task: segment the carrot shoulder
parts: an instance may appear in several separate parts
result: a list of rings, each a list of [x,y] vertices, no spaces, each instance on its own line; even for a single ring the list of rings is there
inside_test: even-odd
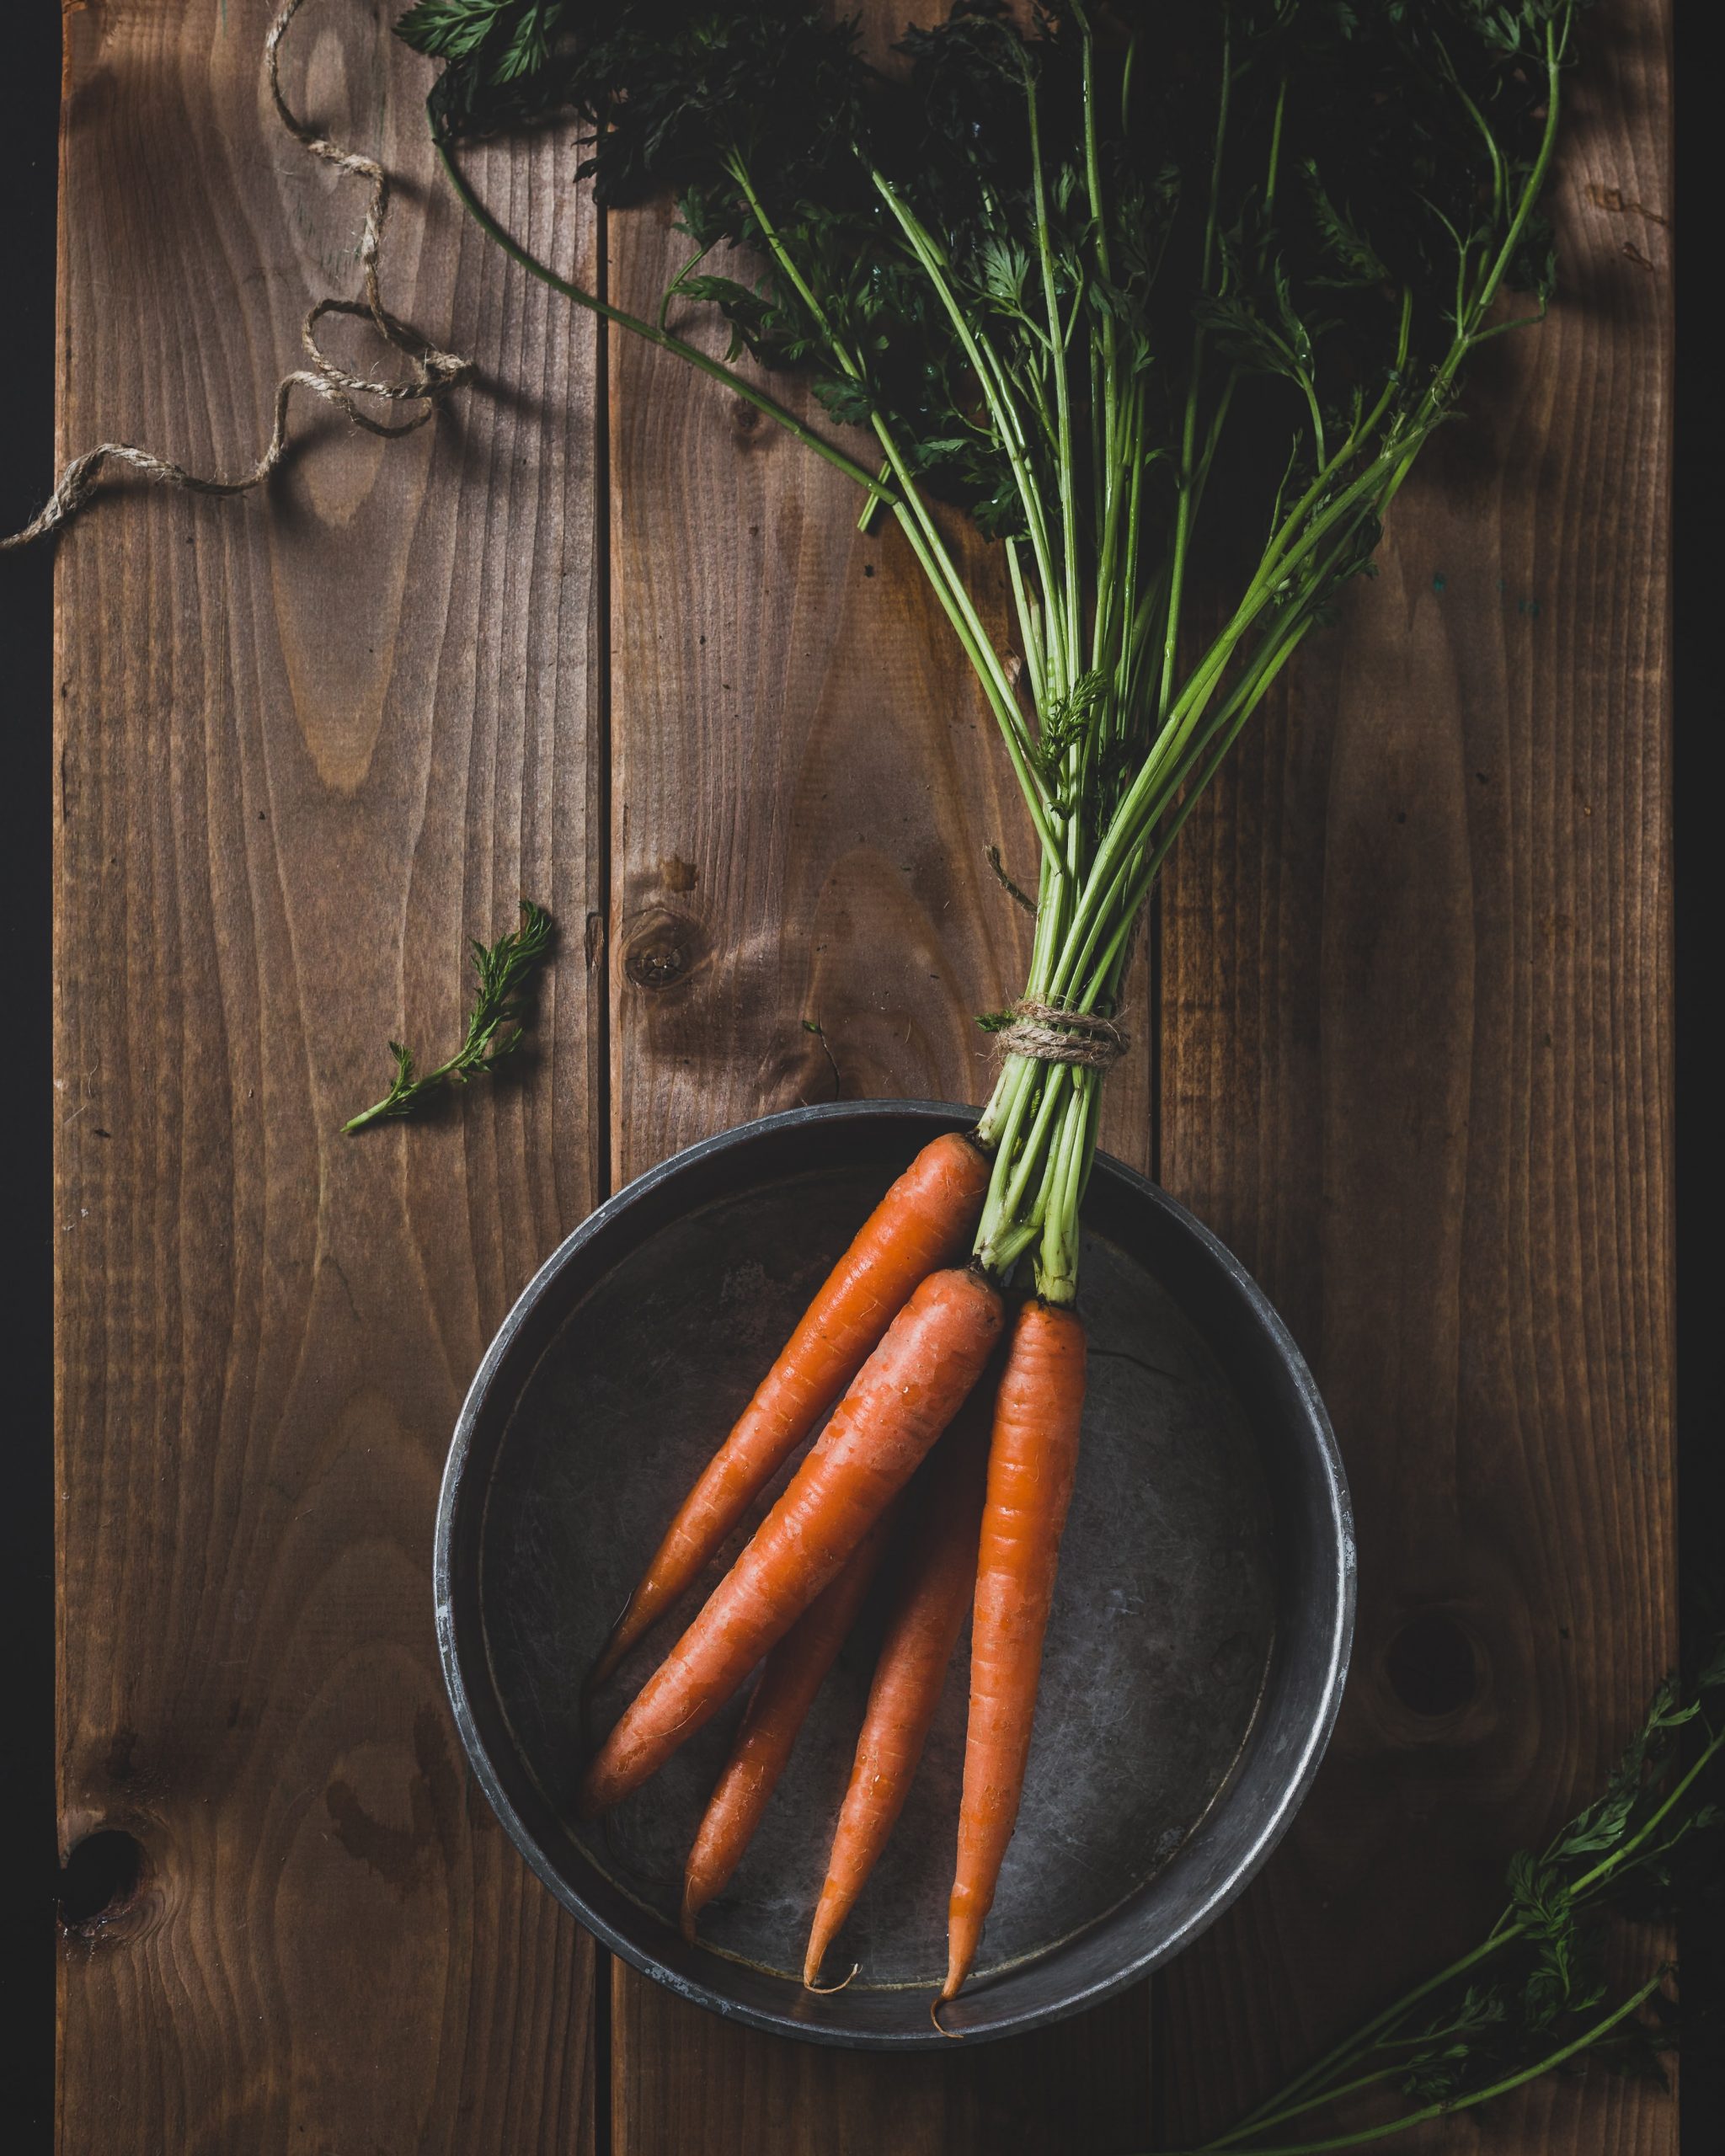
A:
[[[991,1429],[989,1398],[980,1386],[965,1406],[932,1465],[926,1499],[914,1489],[904,1501],[921,1507],[909,1543],[897,1602],[879,1652],[805,1957],[804,1983],[814,1988],[827,1950],[846,1920],[884,1848],[908,1796],[975,1590],[980,1522]]]
[[[1082,1321],[1071,1310],[1033,1301],[1019,1312],[996,1401],[974,1604],[969,1706],[955,1874],[949,1908],[949,1964],[940,1997],[951,1999],[973,1965],[1018,1812],[1030,1742],[1045,1630],[1053,1596],[1060,1540],[1076,1472],[1085,1386],[1086,1346]]]
[[[952,1268],[932,1274],[916,1289],[857,1376],[823,1433],[761,1525],[671,1652],[622,1717],[586,1772],[577,1801],[585,1816],[604,1811],[638,1786],[718,1710],[830,1581],[906,1481],[956,1412],[988,1360],[1004,1321],[1000,1296],[979,1270]]]
[[[888,1540],[891,1509],[871,1529],[835,1578],[767,1657],[729,1757],[708,1802],[686,1864],[681,1921],[684,1936],[693,1942],[697,1914],[728,1883],[751,1839],[790,1757],[808,1712],[855,1622]]]
[[[590,1681],[597,1684],[694,1580],[767,1482],[854,1378],[916,1285],[933,1270],[951,1264],[967,1248],[989,1185],[990,1165],[975,1145],[955,1133],[932,1140],[891,1186],[814,1298],[760,1387],[681,1508],[598,1658]]]

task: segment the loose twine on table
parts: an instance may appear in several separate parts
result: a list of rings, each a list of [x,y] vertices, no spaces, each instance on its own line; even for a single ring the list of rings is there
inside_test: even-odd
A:
[[[474,374],[473,361],[438,348],[387,309],[382,299],[378,265],[391,198],[388,174],[375,158],[344,148],[293,112],[279,81],[280,46],[304,0],[283,0],[264,42],[266,81],[283,128],[309,152],[344,173],[366,180],[371,190],[359,248],[364,294],[360,301],[327,296],[313,303],[302,324],[301,340],[310,365],[286,374],[277,386],[270,443],[249,472],[234,478],[206,477],[130,443],[104,442],[78,456],[62,471],[49,502],[28,526],[0,540],[0,552],[27,545],[56,531],[88,504],[108,463],[121,463],[148,482],[207,496],[232,497],[258,488],[281,465],[291,446],[290,408],[294,391],[302,388],[339,409],[355,427],[387,439],[413,432],[433,417],[441,399]],[[1001,1054],[1105,1071],[1129,1050],[1129,1036],[1114,1019],[1026,997],[1012,1006],[995,1039]],[[392,382],[352,372],[331,360],[318,345],[316,327],[328,314],[369,319],[384,342],[406,361],[405,377]],[[355,396],[419,408],[394,424],[376,419],[357,408]],[[991,865],[1017,901],[1034,911],[1033,902],[1006,877],[996,849],[990,848]]]
[[[371,190],[359,248],[364,297],[354,300],[329,296],[317,301],[304,318],[300,337],[310,365],[286,374],[276,388],[271,435],[261,457],[247,474],[233,478],[205,477],[130,443],[104,442],[80,455],[62,471],[49,502],[28,526],[0,540],[0,552],[22,547],[56,531],[88,504],[109,463],[123,464],[147,481],[204,495],[229,497],[259,488],[284,462],[292,440],[289,408],[296,388],[335,406],[355,427],[387,439],[413,432],[432,417],[443,397],[473,376],[473,362],[436,347],[384,307],[377,268],[391,200],[389,177],[377,160],[340,146],[296,115],[286,101],[280,83],[280,48],[304,0],[284,0],[267,33],[264,47],[266,79],[278,117],[286,131],[308,152],[344,173],[366,180]],[[328,357],[318,345],[317,325],[329,314],[366,318],[407,367],[402,379],[385,380],[350,371]],[[395,423],[371,417],[354,403],[355,397],[377,398],[393,404],[418,406],[409,416]]]
[[[1130,1038],[1115,1020],[1097,1013],[1078,1011],[1026,997],[1008,1007],[1011,1022],[997,1029],[994,1038],[999,1052],[1033,1060],[1071,1065],[1104,1072],[1129,1051]]]

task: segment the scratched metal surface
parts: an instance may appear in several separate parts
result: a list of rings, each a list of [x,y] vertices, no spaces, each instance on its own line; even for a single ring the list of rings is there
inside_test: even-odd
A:
[[[1246,1411],[1189,1318],[1146,1269],[1114,1243],[1091,1236],[1082,1262],[1092,1362],[1081,1463],[1050,1632],[1023,1807],[985,1942],[982,1973],[1039,1955],[1103,1914],[1167,1862],[1218,1790],[1249,1729],[1269,1654],[1277,1594],[1270,1506]],[[492,1676],[515,1742],[535,1782],[564,1816],[584,1748],[579,1678],[670,1515],[885,1180],[878,1169],[845,1166],[736,1193],[663,1227],[601,1278],[565,1317],[521,1391],[498,1452],[485,1511],[480,1596]],[[824,1689],[761,1830],[729,1890],[704,1915],[702,1938],[712,1951],[785,1972],[797,1970],[866,1692],[880,1613],[871,1609]],[[832,1960],[862,1963],[857,1987],[927,1986],[941,1968],[963,1740],[966,1643],[961,1641],[915,1794]],[[688,1843],[741,1710],[740,1700],[601,1828],[576,1834],[617,1886],[671,1922]],[[595,1704],[594,1721],[607,1725],[675,1633],[669,1626],[643,1646]]]

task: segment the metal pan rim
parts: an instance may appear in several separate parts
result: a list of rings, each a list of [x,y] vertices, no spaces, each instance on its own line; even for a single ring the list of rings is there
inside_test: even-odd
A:
[[[489,1803],[528,1865],[563,1906],[613,1954],[678,1995],[753,2028],[820,2044],[871,2051],[937,2050],[953,2040],[932,2027],[873,2030],[802,2020],[794,2013],[737,1998],[672,1967],[606,1918],[566,1876],[526,1820],[483,1734],[472,1689],[465,1625],[478,1614],[460,1607],[455,1571],[457,1526],[476,1445],[497,1380],[518,1339],[572,1265],[643,1203],[733,1154],[812,1125],[921,1120],[960,1129],[975,1119],[975,1109],[943,1101],[899,1099],[825,1103],[795,1108],[734,1127],[677,1153],[615,1193],[563,1239],[531,1277],[488,1347],[460,1409],[443,1475],[435,1525],[434,1591],[439,1655],[462,1747]],[[1327,1532],[1315,1584],[1322,1606],[1311,1610],[1309,1643],[1321,1660],[1317,1689],[1298,1744],[1276,1770],[1274,1791],[1243,1845],[1173,1923],[1135,1948],[1124,1939],[1118,1964],[1049,2001],[991,2010],[986,1986],[960,2002],[952,2035],[970,2043],[1026,2033],[1092,2008],[1173,1958],[1239,1896],[1280,1840],[1309,1789],[1334,1728],[1348,1662],[1354,1619],[1356,1566],[1351,1506],[1339,1451],[1316,1385],[1287,1327],[1258,1283],[1219,1238],[1157,1184],[1112,1156],[1098,1154],[1096,1172],[1136,1205],[1150,1208],[1227,1285],[1281,1374],[1298,1418],[1306,1479]],[[1189,1842],[1231,1798],[1232,1785],[1222,1791]],[[1130,1912],[1103,1920],[1118,1930],[1129,1929]]]

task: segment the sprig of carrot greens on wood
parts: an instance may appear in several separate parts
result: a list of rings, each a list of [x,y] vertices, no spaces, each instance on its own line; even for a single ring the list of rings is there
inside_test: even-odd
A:
[[[412,1051],[393,1039],[387,1044],[396,1068],[387,1095],[341,1126],[350,1136],[384,1122],[411,1118],[448,1087],[466,1086],[474,1076],[488,1074],[521,1048],[531,1009],[531,993],[537,976],[551,955],[555,931],[551,916],[533,901],[520,901],[521,924],[489,947],[474,939],[470,947],[477,979],[475,999],[461,1047],[448,1059],[428,1071],[419,1072]]]
[[[1037,860],[1033,951],[1023,996],[999,1022],[1000,1075],[971,1138],[942,1140],[937,1233],[900,1189],[857,1241],[682,1511],[601,1661],[606,1673],[677,1597],[836,1397],[834,1417],[754,1539],[589,1766],[584,1806],[617,1802],[721,1705],[838,1577],[980,1377],[1003,1331],[974,1592],[970,1726],[946,1992],[969,1970],[1016,1814],[1083,1396],[1078,1225],[1135,925],[1182,823],[1281,672],[1374,553],[1385,515],[1424,444],[1452,413],[1464,362],[1487,339],[1543,311],[1552,268],[1538,204],[1550,168],[1578,0],[1092,0],[1033,10],[978,0],[902,37],[892,68],[868,65],[853,22],[782,0],[419,0],[398,27],[441,66],[429,109],[450,179],[482,228],[547,285],[732,387],[865,489],[864,518],[889,511],[975,672],[1022,793]],[[483,205],[460,165],[465,140],[573,114],[592,124],[579,168],[608,211],[674,193],[692,252],[650,315],[633,315],[531,257]],[[868,1738],[899,1778],[912,1770],[950,1612],[943,1557],[928,1556],[927,1605],[881,1699],[903,1721]],[[1001,649],[948,542],[948,509],[1000,542],[1012,599],[1013,648]],[[829,1917],[850,1906],[882,1839],[878,1819],[846,1822]],[[808,376],[826,419],[815,425],[775,398],[744,358]],[[724,359],[670,326],[704,310],[729,329]],[[1025,1260],[1033,1295],[1010,1311],[1002,1298]]]
[[[1725,1877],[1725,1636],[1714,1643],[1689,1687],[1663,1684],[1602,1792],[1536,1852],[1519,1853],[1506,1868],[1507,1904],[1483,1940],[1343,2040],[1226,2132],[1204,2143],[1197,2156],[1311,2156],[1381,2138],[1431,2119],[1475,2107],[1546,2073],[1586,2063],[1633,2079],[1662,2080],[1662,2055],[1677,2044],[1677,2012],[1663,1962],[1620,1967],[1611,1929],[1669,1921],[1680,1907],[1678,1891],[1708,1881],[1716,1901]],[[1338,2105],[1350,2106],[1360,2123],[1313,2132]]]

